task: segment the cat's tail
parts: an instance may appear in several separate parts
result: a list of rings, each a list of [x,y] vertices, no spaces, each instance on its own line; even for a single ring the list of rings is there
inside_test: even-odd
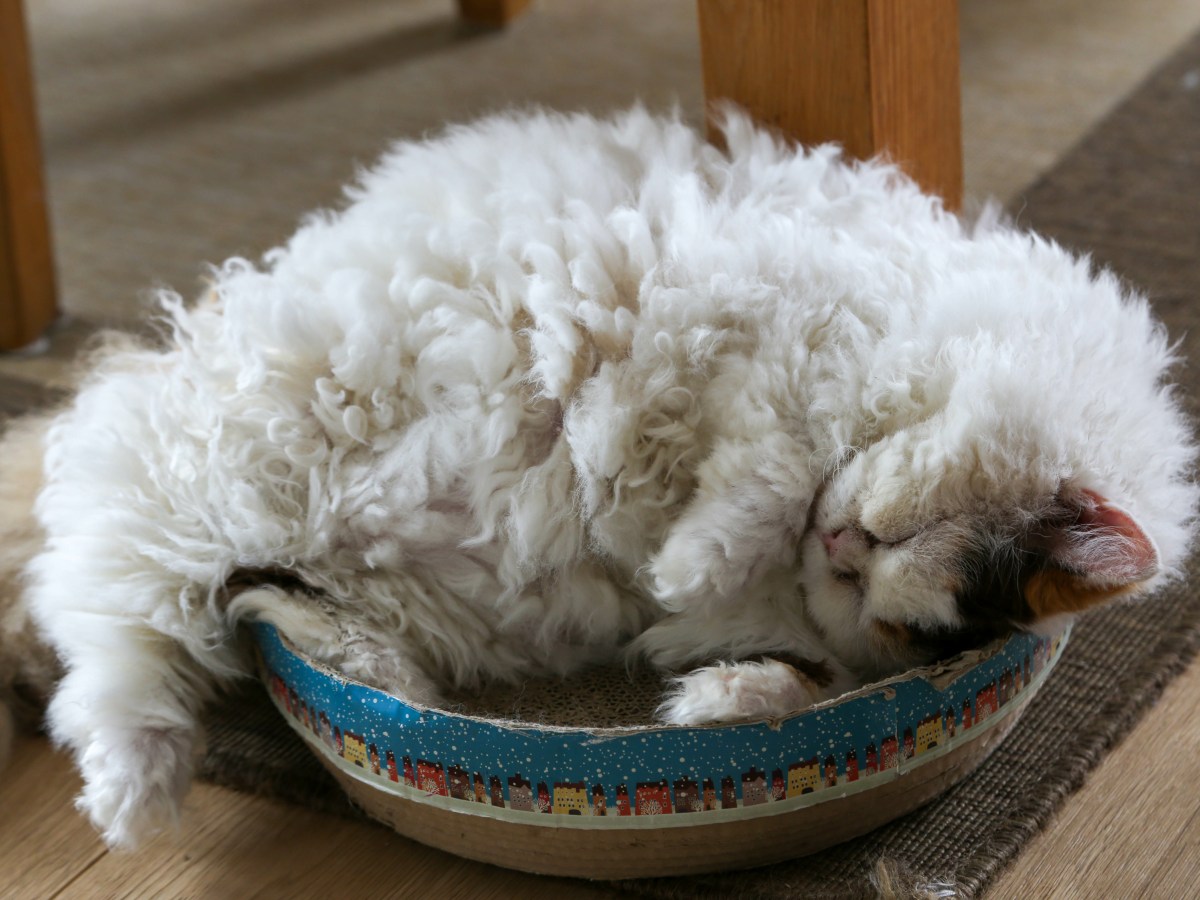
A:
[[[26,601],[24,573],[29,562],[41,548],[44,538],[34,515],[34,503],[43,482],[44,439],[53,417],[49,412],[13,421],[0,437],[0,770],[7,764],[18,726],[37,727],[47,699],[59,671],[54,652],[39,638]]]

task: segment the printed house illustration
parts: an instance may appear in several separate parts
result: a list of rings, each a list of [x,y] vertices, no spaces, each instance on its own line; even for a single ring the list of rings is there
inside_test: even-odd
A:
[[[979,724],[998,711],[999,707],[996,682],[992,682],[977,692],[975,707],[975,724]]]
[[[736,788],[734,780],[732,776],[725,776],[721,783],[721,808],[726,809],[737,808],[738,804]]]
[[[417,778],[417,787],[428,795],[448,796],[444,771],[440,763],[418,759],[416,764]]]
[[[824,786],[828,788],[837,786],[838,782],[838,770],[836,757],[832,755],[827,756],[824,762]]]
[[[880,771],[885,771],[891,769],[896,768],[898,764],[898,743],[895,735],[890,735],[882,741],[881,748]]]
[[[672,813],[672,807],[669,787],[666,779],[653,782],[640,782],[636,785],[635,794],[636,815],[657,815],[668,814]]]
[[[674,781],[674,808],[677,813],[684,813],[702,810],[699,787],[695,781],[689,778],[682,778]]]
[[[703,807],[704,811],[710,811],[717,808],[715,787],[711,778],[705,778],[703,784]]]
[[[915,752],[919,754],[941,745],[944,741],[943,719],[940,710],[925,717],[918,722],[915,747]]]
[[[786,793],[789,798],[813,792],[820,787],[820,768],[818,756],[814,756],[803,762],[792,763],[788,769],[788,777]]]
[[[999,680],[999,703],[1002,707],[1011,700],[1014,694],[1014,678],[1011,670],[1005,670]]]
[[[605,816],[607,813],[607,804],[604,789],[600,783],[593,786],[592,795],[592,809],[593,815],[600,816]]]
[[[368,765],[366,743],[362,736],[346,731],[343,735],[343,756],[347,761],[364,768]]]
[[[522,778],[521,773],[517,773],[508,779],[509,795],[509,807],[515,810],[531,811],[534,809],[532,783],[527,779]]]
[[[765,773],[756,769],[754,766],[749,771],[741,775],[742,788],[742,798],[743,806],[755,805],[767,802],[767,790]]]
[[[846,755],[846,782],[853,782],[857,781],[859,777],[859,769],[856,749],[851,748]]]
[[[290,699],[288,698],[287,687],[282,678],[272,670],[267,677],[271,692],[290,713]]]
[[[616,801],[619,816],[627,816],[631,815],[631,805],[626,785],[622,783],[617,786],[616,791]]]
[[[588,811],[588,801],[586,784],[582,781],[576,782],[555,782],[553,789],[553,810],[554,814],[585,815]]]
[[[874,743],[868,743],[865,749],[865,775],[869,777],[878,773],[879,769],[879,759],[877,750]]]
[[[449,795],[455,799],[467,801],[473,799],[470,773],[458,765],[452,765],[448,771],[448,787]]]
[[[323,709],[319,714],[319,734],[327,745],[332,748],[334,745],[331,722],[326,712]]]

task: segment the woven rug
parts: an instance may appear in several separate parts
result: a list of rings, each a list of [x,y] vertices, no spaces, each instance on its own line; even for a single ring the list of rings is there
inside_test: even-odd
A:
[[[1190,586],[1200,574],[1200,562],[1192,561],[1188,580],[1156,600],[1153,617],[1135,608],[1113,608],[1082,620],[1061,662],[1012,735],[973,776],[921,810],[856,841],[808,859],[727,875],[623,882],[614,887],[633,894],[657,898],[710,897],[732,898],[867,897],[879,895],[880,861],[898,895],[978,896],[999,870],[1012,859],[1186,663],[1200,643],[1200,600]],[[1021,221],[1069,245],[1084,249],[1148,292],[1188,359],[1196,359],[1200,312],[1190,300],[1200,294],[1200,84],[1200,36],[1146,82],[1052,171],[1029,189],[1013,211]],[[254,684],[246,686],[227,697],[209,716],[209,749],[199,774],[208,781],[317,808],[334,815],[359,816]],[[49,394],[26,383],[0,377],[0,417],[46,402]],[[1200,388],[1195,372],[1179,373],[1191,398]]]

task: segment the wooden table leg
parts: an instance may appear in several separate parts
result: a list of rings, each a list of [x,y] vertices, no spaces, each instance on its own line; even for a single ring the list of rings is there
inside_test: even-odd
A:
[[[16,349],[35,342],[57,315],[54,269],[48,221],[27,36],[21,0],[0,0],[0,350]]]
[[[458,0],[459,13],[463,19],[474,24],[492,27],[502,27],[523,13],[530,4],[532,0]]]
[[[863,159],[885,152],[928,191],[940,194],[948,208],[957,209],[962,201],[962,159],[957,0],[698,0],[704,87],[709,101],[727,97],[748,109],[754,116],[803,144],[839,141],[850,155]]]

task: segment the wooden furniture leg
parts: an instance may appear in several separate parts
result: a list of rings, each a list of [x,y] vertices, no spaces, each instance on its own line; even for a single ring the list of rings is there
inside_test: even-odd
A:
[[[698,0],[704,87],[709,102],[727,97],[748,109],[753,116],[803,144],[838,141],[850,155],[863,159],[885,152],[926,190],[941,195],[947,208],[958,209],[962,199],[962,161],[957,0]]]
[[[530,4],[532,0],[458,0],[459,14],[465,21],[490,27],[502,27],[522,14]]]
[[[24,347],[37,339],[57,315],[54,271],[27,38],[21,0],[0,0],[0,351]]]

